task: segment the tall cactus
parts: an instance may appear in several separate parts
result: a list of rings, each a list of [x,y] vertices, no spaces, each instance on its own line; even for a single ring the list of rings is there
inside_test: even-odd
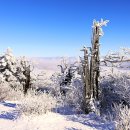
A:
[[[85,47],[83,47],[82,51],[84,51],[84,59],[82,63],[83,69],[83,75],[82,75],[84,83],[84,96],[86,109],[90,109],[86,111],[89,111],[87,112],[91,111],[90,101],[91,99],[92,98],[96,100],[99,100],[99,80],[100,72],[99,68],[100,64],[99,49],[100,44],[99,43],[100,36],[102,36],[103,35],[102,26],[106,25],[108,22],[108,20],[104,21],[101,19],[100,23],[99,21],[95,21],[95,20],[93,21],[92,32],[92,47],[90,47],[90,52],[89,54],[89,49]],[[90,59],[89,57],[90,55]]]

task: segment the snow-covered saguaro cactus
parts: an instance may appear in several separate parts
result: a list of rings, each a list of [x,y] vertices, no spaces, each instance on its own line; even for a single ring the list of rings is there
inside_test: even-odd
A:
[[[99,46],[100,46],[99,42],[100,36],[103,36],[104,32],[103,34],[102,26],[106,26],[109,21],[107,20],[103,21],[102,18],[100,22],[95,20],[93,21],[92,32],[92,39],[91,44],[92,42],[92,47],[86,48],[88,47],[82,47],[84,48],[80,51],[84,51],[84,58],[85,59],[81,60],[83,68],[83,71],[82,76],[84,83],[84,94],[85,104],[83,106],[86,104],[86,108],[85,108],[86,110],[84,111],[91,111],[91,108],[88,108],[90,103],[89,103],[91,98],[95,98],[93,99],[98,100],[99,98],[99,77],[100,73],[99,69],[100,61],[99,52],[100,54]],[[90,59],[89,57],[90,55]]]
[[[90,87],[93,97],[94,98],[98,100],[99,96],[99,81],[98,83],[100,73],[99,68],[100,62],[100,58],[99,56],[100,52],[99,48],[100,44],[99,41],[100,43],[99,39],[100,41],[100,36],[103,36],[102,26],[106,25],[104,26],[106,26],[109,21],[107,20],[103,21],[103,20],[102,18],[100,22],[98,21],[94,21],[93,24],[93,28],[92,43],[91,55],[90,68],[91,72],[89,73],[91,73],[90,82],[91,87]]]

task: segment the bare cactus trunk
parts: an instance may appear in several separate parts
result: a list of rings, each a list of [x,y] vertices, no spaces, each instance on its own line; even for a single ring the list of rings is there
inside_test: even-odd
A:
[[[91,67],[90,71],[91,75],[90,80],[91,80],[91,84],[89,85],[91,85],[92,97],[96,99],[98,99],[99,94],[98,93],[99,89],[97,88],[99,88],[98,79],[100,74],[99,67],[100,63],[99,56],[99,39],[100,35],[99,34],[99,30],[100,30],[98,26],[97,25],[94,29],[93,27],[93,31],[92,46],[91,63],[90,67]]]
[[[84,47],[81,51],[84,51],[84,58],[82,63],[83,69],[82,78],[83,76],[84,88],[84,101],[83,106],[86,113],[87,113],[94,110],[91,109],[93,109],[92,106],[91,101],[98,101],[99,99],[99,81],[100,71],[99,66],[100,68],[100,64],[99,51],[100,53],[99,46],[99,39],[103,34],[101,26],[102,28],[102,26],[107,24],[108,21],[105,21],[101,20],[101,22],[94,21],[93,23],[92,38],[92,48],[90,48],[90,54],[89,53],[88,48]],[[92,55],[90,57],[89,59],[89,55]],[[90,100],[93,99],[95,100]]]

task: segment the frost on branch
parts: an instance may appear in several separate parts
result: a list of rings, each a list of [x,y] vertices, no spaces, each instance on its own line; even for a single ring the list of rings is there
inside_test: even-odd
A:
[[[94,28],[98,27],[99,29],[99,36],[103,36],[104,34],[103,29],[102,31],[102,26],[107,26],[107,24],[109,21],[110,20],[105,20],[101,19],[101,21],[97,21],[95,20],[94,19],[92,28]]]
[[[12,49],[11,48],[7,48],[7,51],[5,53],[5,57],[6,61],[10,62],[9,61],[12,63],[15,63],[16,61],[15,57],[13,56]]]
[[[105,66],[112,67],[112,72],[113,74],[113,69],[114,67],[118,68],[122,68],[126,67],[124,68],[129,68],[128,64],[130,61],[130,48],[120,48],[120,50],[118,51],[109,51],[107,55],[103,57],[102,61],[101,61]]]

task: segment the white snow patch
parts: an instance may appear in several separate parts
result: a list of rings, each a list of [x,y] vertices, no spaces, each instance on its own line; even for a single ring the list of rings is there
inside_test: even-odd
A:
[[[11,102],[1,102],[0,105],[0,130],[115,130],[113,129],[111,124],[107,124],[100,119],[100,117],[98,117],[94,114],[93,113],[88,115],[81,114],[77,115],[78,114],[67,115],[63,115],[56,113],[49,112],[49,113],[43,115],[35,116],[28,116],[22,115],[20,116],[16,109],[15,103]],[[3,115],[2,115],[1,111],[5,111]],[[14,115],[14,120],[13,118]],[[18,119],[15,119],[16,118]]]

